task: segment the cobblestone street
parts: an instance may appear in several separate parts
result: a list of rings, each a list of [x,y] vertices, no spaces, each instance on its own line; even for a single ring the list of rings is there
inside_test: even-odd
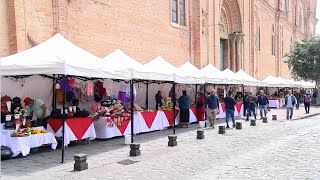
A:
[[[143,134],[136,136],[135,141],[141,144],[141,156],[134,158],[128,157],[129,146],[124,145],[124,138],[116,138],[104,141],[92,141],[91,144],[71,146],[66,150],[66,163],[60,164],[62,151],[58,150],[51,152],[36,153],[24,157],[1,162],[2,179],[34,179],[34,177],[45,179],[117,179],[121,180],[130,179],[150,179],[154,180],[161,179],[189,179],[266,179],[317,179],[320,175],[320,125],[319,116],[310,117],[306,119],[286,121],[280,116],[279,121],[271,121],[271,112],[267,124],[257,119],[257,126],[253,127],[247,122],[240,120],[243,124],[243,130],[229,129],[225,135],[218,134],[218,129],[205,129],[205,140],[196,140],[196,134],[197,124],[192,125],[192,128],[177,129],[178,147],[167,147],[168,140],[167,136],[171,134],[172,130],[161,131]],[[88,155],[89,170],[78,172],[73,172],[73,155],[77,153],[84,153]],[[130,165],[122,165],[117,162],[128,159],[137,161]],[[296,119],[303,116],[303,108],[296,112]],[[313,112],[319,112],[318,108],[313,108]],[[274,110],[273,114],[277,111],[283,113],[283,110]]]

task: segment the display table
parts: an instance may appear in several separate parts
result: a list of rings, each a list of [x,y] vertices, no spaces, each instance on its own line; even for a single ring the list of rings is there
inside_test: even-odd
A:
[[[270,99],[269,102],[269,107],[272,108],[279,108],[283,106],[285,102],[284,103],[284,99]]]
[[[80,118],[67,118],[65,121],[64,145],[66,146],[71,143],[69,142],[72,141],[81,141],[79,140],[90,138],[88,139],[92,140],[96,138],[96,134],[93,122],[93,118],[87,117],[83,118],[79,117]],[[62,119],[48,119],[48,123],[47,128],[48,131],[53,133],[55,137],[62,137],[62,128],[63,130],[62,123]]]
[[[158,130],[163,130],[164,128],[169,126],[169,123],[164,112],[162,111],[150,111],[148,112],[135,112],[134,115],[134,132],[135,134],[153,131]],[[122,125],[118,126],[114,124],[111,118],[103,117],[100,118],[94,121],[94,125],[97,137],[98,138],[106,139],[118,136],[128,135],[131,134],[131,120],[124,120]]]
[[[56,149],[57,145],[57,142],[53,134],[51,133],[34,134],[29,136],[21,137],[11,137],[11,135],[16,131],[14,130],[1,130],[1,145],[10,147],[13,153],[13,157],[17,156],[21,153],[24,157],[30,153],[30,148],[40,147],[40,146],[44,145],[51,144],[51,149]],[[38,129],[42,130],[45,128],[41,127],[37,127],[33,129]]]
[[[237,103],[235,106],[235,110],[234,115],[235,117],[240,116],[244,115],[243,114],[244,109],[243,104],[244,103]],[[216,117],[217,118],[222,119],[220,118],[225,118],[226,116],[226,112],[225,105],[224,103],[220,103],[219,110],[219,112]]]

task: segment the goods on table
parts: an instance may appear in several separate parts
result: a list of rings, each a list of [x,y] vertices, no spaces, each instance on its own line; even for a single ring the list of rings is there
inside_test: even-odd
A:
[[[164,98],[164,105],[160,107],[162,108],[159,110],[164,110],[162,111],[167,110],[172,110],[173,108],[173,101],[172,103],[171,98]]]
[[[47,133],[49,132],[45,130],[44,130],[29,128],[25,128],[27,129],[19,130],[19,132],[16,132],[11,135],[11,137],[24,137],[36,134]]]

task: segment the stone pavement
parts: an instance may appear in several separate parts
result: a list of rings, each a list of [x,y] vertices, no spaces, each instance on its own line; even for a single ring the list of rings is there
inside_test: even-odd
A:
[[[258,119],[256,127],[251,127],[249,122],[237,120],[243,122],[243,130],[229,129],[225,135],[218,134],[217,129],[205,129],[205,140],[196,140],[196,131],[199,127],[195,124],[189,128],[177,129],[178,147],[167,147],[168,140],[167,136],[171,134],[172,130],[168,130],[142,134],[135,137],[135,141],[141,144],[141,156],[133,158],[128,157],[129,147],[124,144],[124,138],[117,138],[101,141],[93,141],[89,144],[80,144],[67,148],[65,164],[61,164],[61,150],[31,154],[22,158],[13,159],[1,162],[1,179],[32,179],[36,177],[43,179],[136,179],[182,179],[289,179],[315,179],[320,176],[320,125],[319,116],[310,117],[306,119],[294,121],[288,121],[284,120],[285,109],[272,109],[268,116],[277,113],[279,121],[272,121],[270,117],[267,125]],[[88,155],[89,170],[78,172],[73,172],[73,155],[77,153],[84,153]],[[295,111],[296,120],[306,115],[303,109]],[[137,162],[130,165],[122,165],[117,162],[130,159]],[[312,113],[320,112],[320,108],[311,108]]]

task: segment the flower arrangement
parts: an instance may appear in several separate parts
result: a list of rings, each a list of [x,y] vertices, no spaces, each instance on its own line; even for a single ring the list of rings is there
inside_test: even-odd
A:
[[[14,111],[15,114],[20,116],[21,117],[27,113],[28,112],[24,109],[19,107],[17,107]]]
[[[103,113],[101,112],[105,111],[105,107],[102,106],[98,104],[92,104],[91,107],[91,111],[92,109],[93,113]]]

